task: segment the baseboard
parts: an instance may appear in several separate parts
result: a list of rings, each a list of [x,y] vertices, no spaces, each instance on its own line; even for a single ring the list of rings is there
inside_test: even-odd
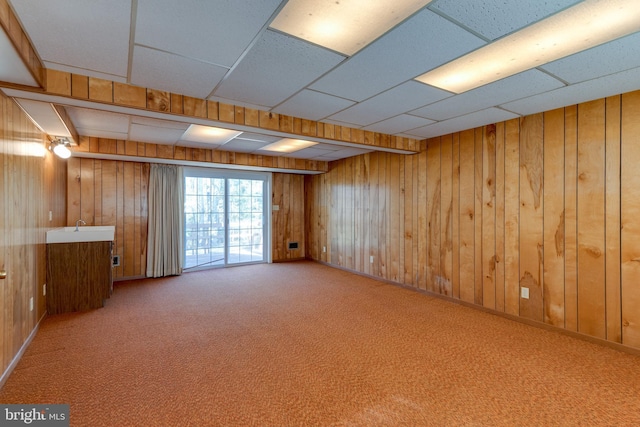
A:
[[[569,336],[578,339],[607,347],[640,357],[640,349],[615,342],[568,330],[541,322],[524,318],[481,306],[444,295],[406,285],[382,278],[328,263],[323,261],[306,258],[310,261],[372,279],[437,298],[456,304],[481,311],[531,326]]]
[[[46,312],[40,319],[23,344],[20,349],[11,362],[7,367],[0,378],[0,389],[2,388],[9,377],[17,365],[26,350],[32,341],[36,334],[39,328],[40,324],[46,316]]]

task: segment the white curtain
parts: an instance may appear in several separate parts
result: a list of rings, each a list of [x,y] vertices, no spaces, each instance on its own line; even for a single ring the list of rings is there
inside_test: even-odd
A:
[[[183,209],[184,201],[183,178],[182,166],[151,164],[148,193],[148,236],[146,277],[160,277],[181,274],[183,265]]]

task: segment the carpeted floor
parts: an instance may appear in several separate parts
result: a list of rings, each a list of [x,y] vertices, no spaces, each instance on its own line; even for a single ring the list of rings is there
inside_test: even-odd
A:
[[[640,358],[553,332],[546,331],[418,293],[310,262],[255,265],[190,273],[179,277],[118,283],[105,309],[48,317],[0,394],[2,403],[70,403],[72,426],[635,426],[640,425]]]

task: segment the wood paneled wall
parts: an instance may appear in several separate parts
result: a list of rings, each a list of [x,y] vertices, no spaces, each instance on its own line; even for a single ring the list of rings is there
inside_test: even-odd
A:
[[[376,152],[331,163],[329,173],[305,177],[307,240],[307,256],[327,263],[451,297],[491,309],[640,349],[640,201],[640,92],[633,92],[427,140],[420,154],[406,156]],[[529,299],[521,298],[521,288],[529,289]]]
[[[279,207],[272,211],[272,258],[274,262],[305,258],[305,227],[304,204],[304,176],[285,173],[274,173],[272,177],[272,204]],[[298,243],[298,249],[289,249],[289,243]]]
[[[46,148],[44,136],[32,123],[15,103],[0,93],[0,201],[0,268],[7,271],[8,277],[0,282],[0,372],[5,372],[28,338],[45,312],[46,306],[43,288],[46,278],[46,258],[45,233],[47,229],[62,226],[65,220],[64,163],[53,156]],[[30,305],[31,297],[34,302],[32,311]]]
[[[145,163],[72,157],[68,160],[67,175],[67,226],[75,225],[77,220],[82,219],[89,225],[115,225],[115,236],[113,254],[120,256],[120,266],[113,269],[113,279],[144,277],[146,272],[148,204],[149,163]]]
[[[114,280],[144,277],[146,273],[148,204],[147,206],[149,171],[149,164],[145,163],[72,157],[68,161],[66,182],[67,188],[67,225],[73,226],[79,218],[89,225],[115,225],[114,255],[120,255],[120,266],[113,269]],[[281,173],[273,173],[272,197],[273,203],[279,205],[280,209],[272,214],[272,259],[277,262],[293,259],[304,258],[305,251],[304,198],[304,177],[300,175]],[[298,250],[288,250],[288,242],[298,242]]]

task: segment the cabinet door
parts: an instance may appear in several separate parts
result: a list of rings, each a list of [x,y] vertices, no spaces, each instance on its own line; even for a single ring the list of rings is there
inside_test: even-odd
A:
[[[79,243],[79,253],[81,254],[83,267],[78,268],[78,282],[80,286],[85,288],[87,295],[87,306],[79,309],[84,310],[102,307],[104,300],[110,297],[112,274],[111,257],[111,246],[112,242],[104,241],[106,242],[87,242]]]
[[[79,255],[77,243],[65,243],[63,244],[47,244],[47,310],[49,314],[55,314],[68,312],[77,310],[76,306],[77,302],[84,300],[82,287],[78,285],[77,275],[78,263],[83,261]]]

